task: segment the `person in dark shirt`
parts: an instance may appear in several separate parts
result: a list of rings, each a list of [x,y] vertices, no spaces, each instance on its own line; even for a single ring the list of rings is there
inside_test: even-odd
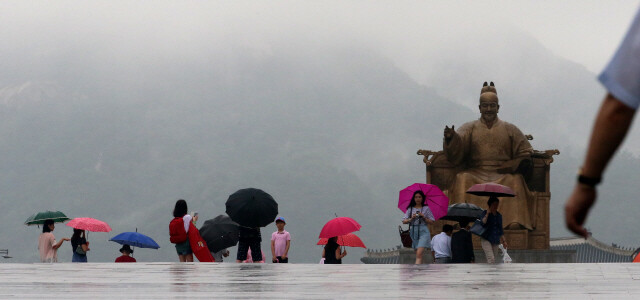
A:
[[[481,244],[486,256],[488,263],[496,263],[496,259],[499,250],[498,246],[502,243],[504,248],[507,248],[507,244],[504,235],[502,219],[502,215],[498,211],[499,199],[495,197],[490,197],[487,203],[489,209],[484,211],[480,217],[486,229],[485,233],[481,236]]]
[[[470,227],[468,221],[461,221],[460,224],[460,230],[452,235],[451,245],[452,259],[452,263],[471,263],[475,262],[475,259],[472,241],[472,236],[469,231]]]
[[[341,251],[339,244],[337,242],[337,237],[331,237],[328,241],[323,250],[322,256],[325,260],[324,259],[324,264],[340,264],[342,263],[341,259],[347,255],[346,249]]]
[[[263,257],[261,249],[261,233],[259,227],[253,228],[241,226],[239,228],[239,238],[237,255],[236,260],[237,263],[241,263],[247,259],[247,254],[249,249],[251,249],[251,254],[253,262],[256,263],[263,261]]]
[[[136,259],[130,256],[133,252],[129,245],[126,244],[119,250],[122,254],[123,255],[117,258],[116,258],[115,262],[118,263],[123,263],[136,262]]]

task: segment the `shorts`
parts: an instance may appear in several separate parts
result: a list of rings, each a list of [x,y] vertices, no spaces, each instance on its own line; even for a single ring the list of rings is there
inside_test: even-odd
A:
[[[286,258],[282,258],[282,256],[277,256],[275,261],[272,262],[275,263],[288,263],[288,257]]]
[[[247,254],[249,249],[251,249],[251,255],[254,262],[262,261],[263,259],[261,249],[261,241],[257,240],[258,241],[241,241],[238,243],[237,260],[243,261],[247,259]]]
[[[175,244],[175,247],[178,255],[187,255],[192,254],[191,246],[190,245],[188,238],[186,241],[181,243]]]
[[[431,248],[431,237],[430,232],[428,228],[424,223],[419,225],[414,225],[410,226],[410,235],[413,241],[412,246],[413,249],[422,248]]]

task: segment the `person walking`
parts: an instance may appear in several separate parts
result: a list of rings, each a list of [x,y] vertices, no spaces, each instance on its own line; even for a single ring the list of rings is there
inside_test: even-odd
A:
[[[481,245],[486,257],[488,263],[492,264],[496,263],[496,259],[498,255],[499,245],[502,244],[504,248],[507,248],[507,244],[504,235],[502,219],[502,215],[498,212],[499,200],[498,198],[491,196],[487,202],[488,210],[483,211],[480,217],[486,229],[481,238]]]
[[[430,209],[426,204],[426,198],[424,194],[421,190],[419,190],[414,193],[412,199],[409,204],[403,220],[403,224],[409,224],[410,230],[410,234],[412,241],[412,247],[416,252],[416,257],[415,264],[422,264],[423,259],[423,255],[425,248],[431,248],[430,242],[431,238],[430,232],[426,224],[433,224],[435,219]]]
[[[117,263],[133,263],[137,262],[135,258],[134,258],[129,255],[133,254],[133,250],[129,245],[125,244],[119,251],[123,254],[114,261]]]
[[[87,252],[90,251],[89,244],[85,237],[85,230],[79,229],[73,229],[73,234],[71,238],[72,249],[73,253],[72,258],[72,262],[79,263],[87,263]]]
[[[271,243],[272,263],[288,263],[288,252],[290,247],[291,239],[290,233],[284,230],[286,223],[284,217],[278,217],[275,222],[277,227],[277,231],[273,232],[271,238]]]
[[[42,232],[39,237],[38,242],[38,248],[40,256],[40,261],[43,263],[50,263],[57,262],[57,249],[62,245],[64,241],[68,241],[71,239],[64,237],[60,241],[56,242],[55,237],[52,232],[53,232],[55,228],[55,224],[53,220],[47,219],[43,225]]]
[[[328,241],[323,250],[322,257],[324,260],[323,264],[342,264],[342,260],[347,254],[346,248],[341,251],[340,246],[337,242],[337,237],[330,237]]]
[[[174,207],[173,214],[174,219],[170,223],[169,227],[170,231],[170,241],[175,244],[176,251],[179,257],[179,262],[193,262],[193,253],[189,242],[188,235],[189,228],[192,221],[192,216],[188,214],[188,207],[186,201],[181,199],[176,202]]]
[[[583,226],[589,213],[597,198],[597,185],[601,182],[604,171],[627,134],[640,103],[640,43],[637,42],[640,37],[640,9],[636,15],[621,45],[603,72],[599,75],[598,80],[603,84],[607,91],[595,120],[584,162],[578,172],[577,180],[572,193],[567,200],[565,206],[565,222],[568,229],[577,234],[586,238],[590,235]]]
[[[252,228],[241,226],[239,226],[239,238],[237,255],[236,260],[237,264],[247,260],[247,254],[251,248],[251,257],[253,263],[258,263],[263,261],[263,254],[261,250],[261,233],[259,227]]]
[[[459,223],[461,229],[455,233],[452,234],[451,241],[451,245],[452,263],[471,263],[475,262],[475,257],[473,248],[472,237],[470,230],[469,221],[461,221]]]
[[[434,262],[437,264],[444,264],[451,263],[451,256],[452,258],[451,249],[451,237],[453,230],[453,226],[446,224],[442,226],[442,232],[439,234],[434,236],[431,241],[432,249],[432,254],[434,258]]]

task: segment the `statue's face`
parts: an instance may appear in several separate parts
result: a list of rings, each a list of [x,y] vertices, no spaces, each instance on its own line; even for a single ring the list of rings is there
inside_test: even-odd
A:
[[[481,115],[482,119],[486,122],[493,122],[497,117],[499,110],[498,98],[493,95],[488,95],[484,94],[480,99],[480,103],[479,108]]]

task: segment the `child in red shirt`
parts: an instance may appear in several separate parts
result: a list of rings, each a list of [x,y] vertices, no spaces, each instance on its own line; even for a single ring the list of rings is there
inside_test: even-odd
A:
[[[115,262],[118,263],[123,263],[136,262],[136,259],[130,256],[133,252],[129,245],[125,244],[120,250],[120,251],[123,255],[117,258],[116,258]]]

